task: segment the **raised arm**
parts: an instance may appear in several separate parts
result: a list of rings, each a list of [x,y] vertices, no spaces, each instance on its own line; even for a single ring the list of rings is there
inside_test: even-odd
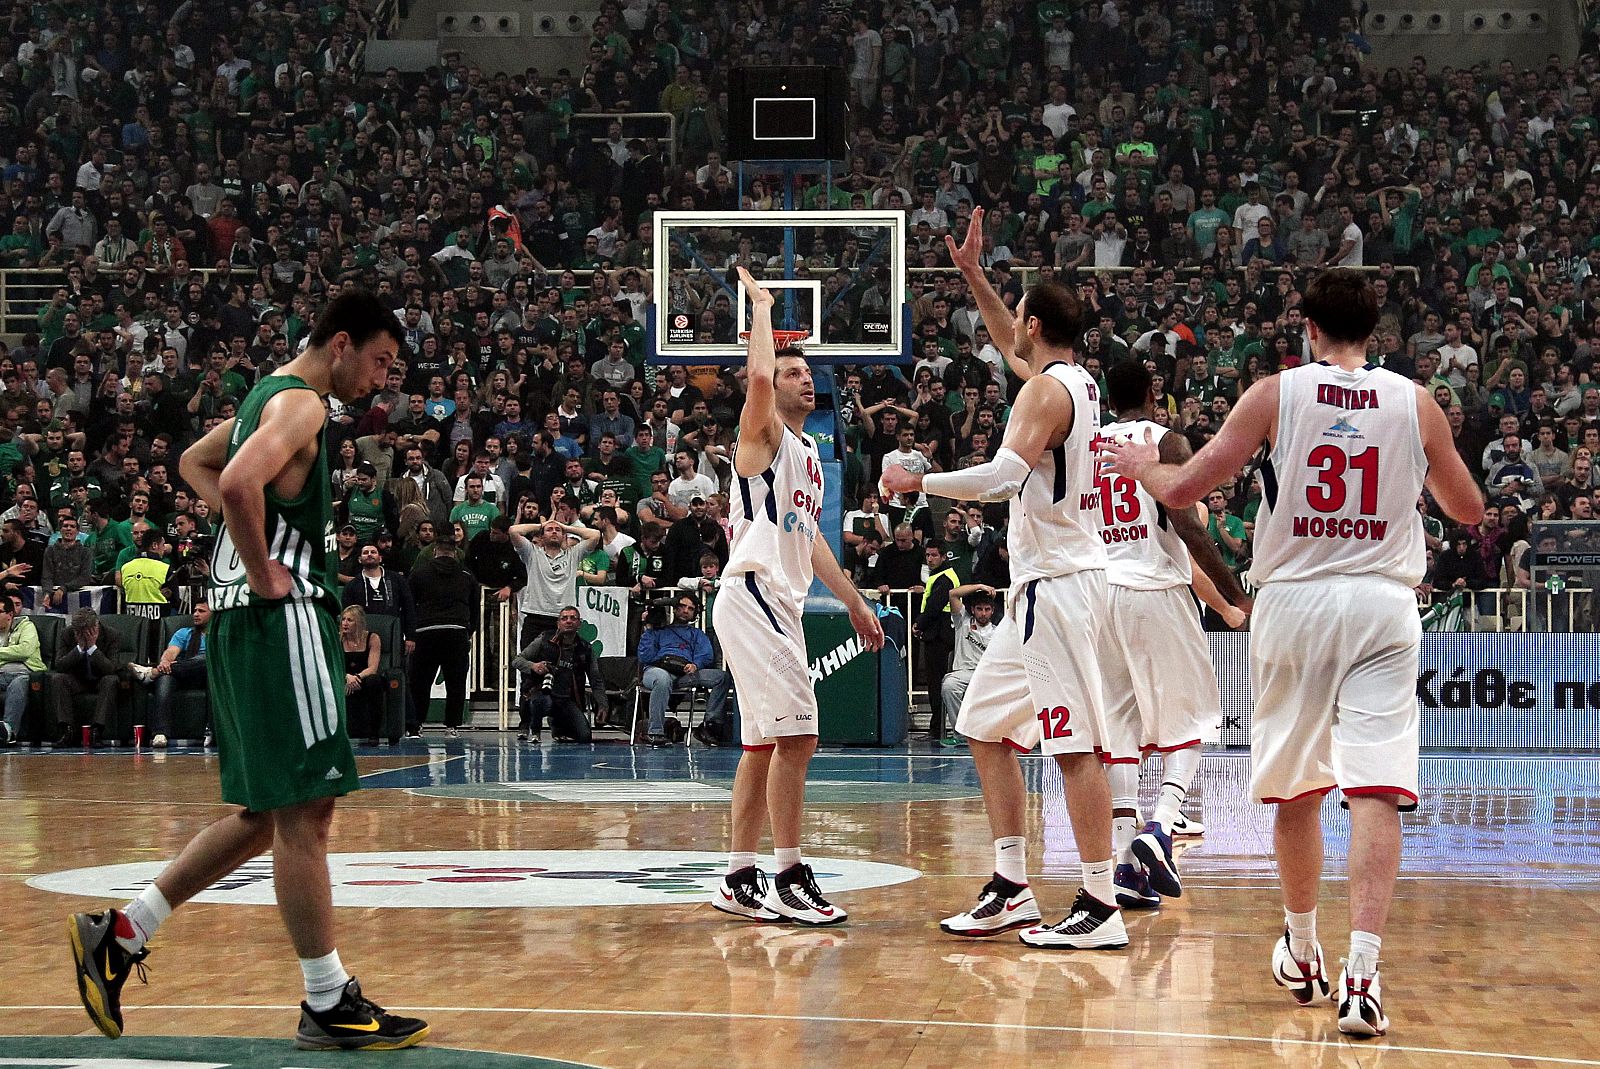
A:
[[[1031,376],[1031,369],[1015,356],[1015,342],[1012,313],[990,282],[980,262],[983,246],[983,222],[986,210],[977,206],[972,213],[964,240],[959,246],[952,235],[946,235],[945,242],[952,260],[971,289],[977,302],[983,323],[990,333],[991,341],[1001,353],[1014,373],[1025,380]]]
[[[774,380],[776,357],[771,318],[774,301],[772,294],[760,286],[743,266],[736,269],[750,305],[751,331],[747,347],[746,392],[740,419],[740,447],[736,453],[734,465],[739,475],[749,477],[757,475],[771,464],[782,439],[782,424],[777,412]]]

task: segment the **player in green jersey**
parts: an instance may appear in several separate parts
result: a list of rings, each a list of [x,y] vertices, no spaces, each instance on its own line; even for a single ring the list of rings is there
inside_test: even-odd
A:
[[[259,854],[272,850],[277,903],[303,969],[306,994],[295,1044],[302,1049],[398,1049],[419,1043],[429,1030],[423,1021],[392,1015],[365,998],[335,951],[327,840],[335,799],[359,786],[344,717],[343,664],[335,618],[339,608],[324,395],[352,402],[381,387],[404,336],[392,312],[368,292],[350,291],[336,297],[318,317],[303,353],[255,385],[234,416],[193,445],[181,459],[182,476],[198,495],[221,510],[223,521],[211,567],[210,685],[225,801],[241,807],[203,830],[139,897],[120,910],[74,915],[68,924],[81,998],[97,1028],[112,1039],[122,1035],[121,990],[131,970],[142,973],[150,936],[174,909]]]

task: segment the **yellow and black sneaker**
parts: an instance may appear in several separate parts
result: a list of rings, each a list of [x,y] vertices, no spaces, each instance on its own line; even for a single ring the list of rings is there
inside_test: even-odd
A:
[[[113,909],[98,914],[80,913],[69,917],[68,927],[78,986],[82,1002],[92,1021],[103,1034],[112,1039],[120,1038],[124,1029],[119,996],[130,972],[136,971],[142,983],[148,981],[144,961],[149,955],[148,948],[132,954],[117,941],[115,928],[121,913]]]
[[[429,1028],[425,1021],[391,1014],[362,995],[359,982],[353,978],[346,985],[339,1003],[328,1011],[315,1011],[302,1001],[302,1014],[294,1045],[301,1050],[398,1050],[419,1044],[426,1038]]]

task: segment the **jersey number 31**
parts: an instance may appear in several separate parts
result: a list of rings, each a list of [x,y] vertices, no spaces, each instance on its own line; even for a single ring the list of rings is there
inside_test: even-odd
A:
[[[1360,515],[1375,516],[1378,506],[1378,476],[1379,452],[1376,447],[1370,447],[1353,456],[1334,444],[1323,444],[1312,450],[1308,458],[1309,467],[1319,472],[1316,482],[1308,484],[1306,494],[1309,506],[1321,513],[1340,512],[1346,505],[1348,477],[1352,473],[1359,482],[1358,495]]]

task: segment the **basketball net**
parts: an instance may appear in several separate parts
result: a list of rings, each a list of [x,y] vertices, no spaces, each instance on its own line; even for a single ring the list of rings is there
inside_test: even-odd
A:
[[[810,337],[810,332],[806,330],[772,329],[772,335],[776,349],[782,349],[788,346],[795,345]],[[740,330],[739,335],[740,341],[747,344],[752,333],[747,330]]]

